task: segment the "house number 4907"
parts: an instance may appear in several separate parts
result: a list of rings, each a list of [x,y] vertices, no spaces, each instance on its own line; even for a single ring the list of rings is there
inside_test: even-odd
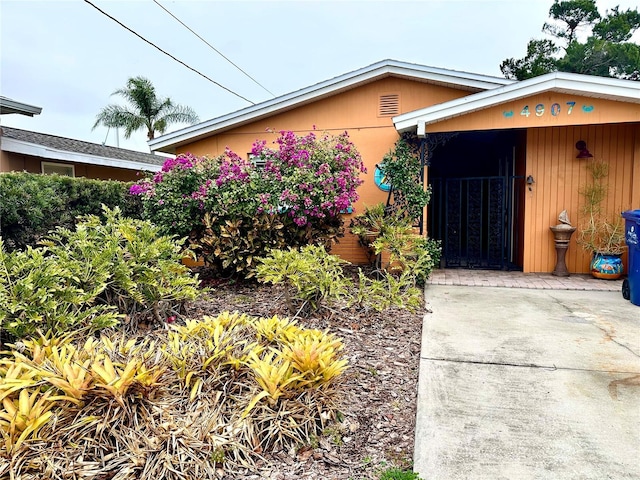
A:
[[[545,104],[540,103],[535,106],[534,111],[535,115],[539,117],[543,116],[545,112]],[[550,110],[552,116],[558,116],[561,111],[561,105],[558,103],[552,103]],[[531,112],[528,105],[525,105],[520,113],[521,116],[529,117],[531,114]],[[576,103],[575,101],[566,102],[567,108],[567,115],[571,115],[573,109]]]

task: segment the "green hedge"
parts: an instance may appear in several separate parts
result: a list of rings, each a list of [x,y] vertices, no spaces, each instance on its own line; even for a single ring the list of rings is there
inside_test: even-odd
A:
[[[78,215],[92,214],[102,216],[102,203],[111,208],[119,205],[125,217],[141,218],[142,210],[140,198],[129,194],[131,183],[115,181],[96,180],[53,175],[24,173],[0,173],[0,235],[3,239],[7,250],[22,249],[29,245],[34,246],[48,232],[58,226],[72,228]]]

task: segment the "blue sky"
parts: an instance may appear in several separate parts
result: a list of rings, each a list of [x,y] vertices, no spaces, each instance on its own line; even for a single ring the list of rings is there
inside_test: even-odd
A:
[[[158,0],[161,4],[277,96],[389,58],[438,67],[501,76],[499,65],[506,57],[523,57],[528,39],[542,37],[541,29],[553,0],[383,1],[264,1]],[[31,118],[4,114],[1,124],[57,135],[115,145],[115,134],[102,127],[91,131],[96,115],[102,106],[120,100],[109,95],[132,76],[143,75],[152,81],[160,95],[170,97],[176,102],[193,107],[203,121],[243,108],[250,104],[213,84],[160,53],[81,0],[58,1],[0,0],[0,95],[44,108],[41,115]],[[97,6],[197,70],[256,103],[270,99],[270,95],[189,32],[151,0],[127,1],[92,0]],[[148,151],[145,132],[140,131],[129,140],[120,139],[120,147]],[[635,7],[635,1],[597,1],[601,12],[614,6]]]

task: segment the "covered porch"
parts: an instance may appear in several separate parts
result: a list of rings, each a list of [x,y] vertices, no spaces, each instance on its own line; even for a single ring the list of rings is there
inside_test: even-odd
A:
[[[432,186],[433,196],[424,225],[429,235],[443,241],[444,266],[478,269],[516,269],[527,273],[553,271],[556,259],[553,237],[548,227],[558,224],[558,214],[566,209],[574,226],[580,224],[581,188],[589,181],[586,166],[592,159],[604,160],[609,166],[608,190],[606,210],[618,214],[625,209],[640,208],[640,87],[637,82],[562,73],[553,73],[394,117],[395,128],[401,133],[409,132],[422,138],[425,145],[426,182]],[[570,273],[588,273],[591,254],[578,246],[573,238],[566,259]],[[582,159],[575,145],[580,141],[585,142],[593,157]]]

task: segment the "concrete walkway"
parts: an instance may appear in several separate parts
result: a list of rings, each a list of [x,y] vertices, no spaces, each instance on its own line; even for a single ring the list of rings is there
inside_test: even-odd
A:
[[[424,480],[609,479],[640,479],[640,308],[623,299],[618,286],[614,291],[488,287],[432,284],[426,290],[426,299],[432,311],[425,316],[421,356],[414,468]]]

